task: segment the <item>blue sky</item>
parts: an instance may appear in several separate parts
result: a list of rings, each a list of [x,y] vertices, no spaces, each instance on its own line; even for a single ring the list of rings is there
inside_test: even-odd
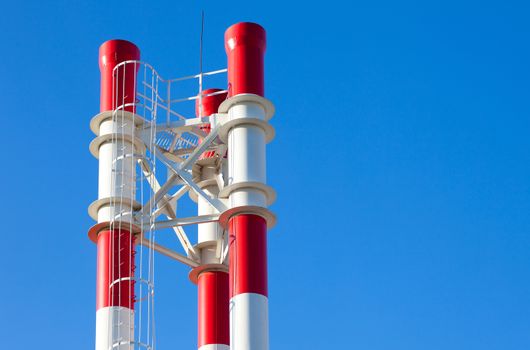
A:
[[[204,68],[216,69],[227,64],[222,41],[225,28],[239,21],[256,21],[267,29],[266,93],[278,110],[272,122],[278,135],[268,148],[269,182],[280,195],[273,207],[280,221],[269,235],[270,349],[360,349],[367,350],[526,349],[530,347],[530,151],[530,93],[529,6],[523,1],[444,1],[300,2],[157,2],[89,1],[4,2],[0,14],[0,65],[2,113],[2,234],[0,314],[2,349],[92,349],[94,336],[96,250],[85,234],[92,223],[86,208],[97,196],[97,163],[87,149],[93,137],[87,124],[99,107],[98,45],[109,38],[123,38],[135,42],[142,51],[142,58],[154,65],[163,76],[175,77],[198,72],[200,10],[206,12]],[[159,257],[156,292],[158,349],[196,347],[196,288],[188,282],[186,269]]]

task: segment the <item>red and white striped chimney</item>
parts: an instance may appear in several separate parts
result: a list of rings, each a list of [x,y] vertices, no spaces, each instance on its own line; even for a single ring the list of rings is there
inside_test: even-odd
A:
[[[100,113],[92,119],[91,127],[98,137],[91,143],[91,151],[99,160],[98,200],[91,204],[89,210],[98,223],[88,231],[90,238],[97,243],[96,338],[95,350],[117,349],[124,350],[133,349],[134,333],[134,273],[135,237],[132,228],[131,203],[134,203],[135,183],[134,179],[135,169],[133,162],[115,159],[118,152],[133,154],[135,146],[132,141],[134,137],[134,110],[137,70],[134,65],[122,65],[115,76],[114,68],[121,62],[140,59],[140,51],[134,44],[123,40],[111,40],[102,44],[99,51],[99,65],[101,73],[101,86]],[[117,120],[113,120],[113,112],[116,107],[120,109]],[[119,132],[131,136],[118,139],[114,136]]]
[[[227,266],[220,263],[220,259],[218,246],[222,237],[218,222],[198,224],[198,242],[196,248],[200,253],[201,265],[193,270],[190,275],[191,280],[198,285],[198,350],[229,350],[229,299],[228,270]],[[194,177],[198,177],[198,183],[204,192],[213,197],[218,197],[219,191],[216,179],[217,174],[221,171],[221,163],[213,151],[205,151],[194,166]],[[220,93],[221,89],[208,89],[203,91],[202,106],[200,105],[201,99],[196,100],[196,115],[209,116],[218,112],[219,105],[226,99],[226,93]],[[198,215],[210,215],[218,212],[201,196],[197,196]],[[200,129],[209,134],[211,126],[207,124]]]
[[[230,27],[225,34],[225,47],[228,58],[228,74],[229,98],[221,106],[219,111],[228,113],[228,121],[223,127],[228,129],[220,132],[227,135],[228,153],[228,184],[222,191],[228,198],[229,210],[222,214],[228,218],[229,240],[230,312],[230,342],[232,350],[269,350],[267,270],[267,227],[271,220],[272,215],[266,208],[274,199],[274,191],[266,185],[266,144],[273,136],[273,129],[267,122],[273,112],[272,104],[264,98],[264,55],[266,47],[266,34],[262,27],[254,23],[239,23]]]

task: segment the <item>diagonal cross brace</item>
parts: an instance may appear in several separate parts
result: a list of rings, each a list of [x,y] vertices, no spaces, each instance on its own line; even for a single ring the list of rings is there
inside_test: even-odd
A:
[[[183,229],[179,226],[174,226],[173,229],[182,246],[187,254],[195,258],[198,258],[198,255]],[[147,162],[139,160],[143,173],[154,192],[158,193],[161,188],[148,163]],[[171,202],[172,198],[168,195],[164,194],[162,199],[160,202],[159,209],[167,215],[169,219],[176,219],[176,211]],[[188,191],[186,189],[185,190],[179,191],[177,193],[181,192],[183,194]]]
[[[210,205],[220,213],[224,212],[227,208],[224,203],[220,200],[216,198],[212,198],[201,189],[193,180],[191,175],[186,171],[182,170],[178,167],[174,167],[168,159],[163,155],[158,152],[156,157],[163,163],[179,177],[192,189],[197,192],[197,194],[204,198]]]
[[[203,197],[207,195],[195,185],[190,176],[185,176],[188,174],[186,171],[210,145],[218,134],[219,126],[216,126],[210,133],[192,153],[188,157],[184,162],[182,162],[178,168],[173,167],[170,160],[161,152],[158,151],[156,147],[151,148],[148,143],[146,145],[150,151],[154,153],[158,159],[159,159],[169,168],[173,170],[173,174],[168,179],[155,193],[151,203],[153,207],[158,204],[180,178],[196,191]],[[144,205],[141,214],[145,215],[148,209],[148,205]],[[219,209],[207,199],[206,199],[214,208]],[[218,201],[222,205],[216,205],[219,207],[223,207],[222,203]],[[193,183],[193,186],[189,183]]]
[[[167,193],[173,184],[179,178],[183,180],[188,186],[194,190],[210,204],[215,209],[220,212],[223,212],[227,209],[223,202],[216,198],[212,198],[205,193],[193,180],[192,177],[187,170],[209,146],[217,136],[219,130],[219,126],[216,126],[194,151],[190,154],[188,158],[177,167],[175,167],[169,159],[161,152],[154,147],[150,151],[154,153],[159,160],[170,169],[173,173],[165,184],[155,194],[155,204]]]

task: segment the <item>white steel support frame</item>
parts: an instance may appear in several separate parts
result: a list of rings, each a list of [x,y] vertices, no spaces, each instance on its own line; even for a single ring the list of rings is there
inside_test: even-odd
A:
[[[148,138],[151,133],[151,126],[142,126],[139,131],[140,137],[144,142],[147,149],[156,155],[157,159],[173,173],[164,184],[161,186],[149,167],[149,164],[139,161],[146,178],[153,190],[154,196],[145,203],[139,211],[135,211],[135,224],[140,226],[139,219],[142,215],[152,215],[157,216],[163,213],[171,220],[159,220],[152,223],[145,223],[141,226],[144,230],[149,228],[156,230],[167,228],[173,228],[180,242],[188,257],[184,257],[168,248],[155,244],[154,249],[167,256],[193,267],[198,267],[202,260],[202,253],[197,253],[197,248],[192,245],[186,233],[182,230],[182,226],[213,223],[216,227],[221,212],[226,210],[226,205],[217,196],[217,191],[207,188],[203,189],[192,177],[190,170],[202,153],[209,148],[218,135],[219,127],[215,127],[203,140],[201,144],[191,150],[187,159],[179,164],[171,160],[167,154],[156,148],[149,148]],[[157,130],[170,130],[176,133],[188,131],[193,127],[197,127],[209,123],[217,126],[227,116],[219,113],[206,118],[193,118],[175,122],[156,125]],[[176,218],[175,202],[191,189],[197,194],[203,209],[199,210],[198,217]],[[170,190],[180,183],[185,185],[173,195],[167,195]],[[218,154],[227,148],[222,143],[214,147]],[[148,213],[148,203],[159,208],[153,214]],[[217,264],[223,263],[218,259]],[[142,241],[145,246],[147,246],[146,242]]]

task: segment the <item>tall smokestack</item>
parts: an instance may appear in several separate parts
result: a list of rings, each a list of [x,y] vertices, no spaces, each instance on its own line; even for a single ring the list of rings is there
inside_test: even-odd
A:
[[[96,350],[118,349],[123,350],[133,349],[134,333],[134,273],[135,237],[132,229],[131,205],[134,201],[135,193],[135,167],[130,160],[126,162],[125,157],[115,160],[117,154],[134,154],[132,138],[134,134],[134,112],[137,66],[133,64],[124,64],[114,70],[116,66],[125,61],[140,59],[140,51],[134,44],[123,40],[111,40],[102,44],[99,51],[99,63],[101,78],[100,114],[92,119],[92,126],[98,137],[91,143],[91,149],[99,161],[99,173],[98,200],[90,206],[98,222],[89,232],[90,238],[97,243],[96,338]],[[131,137],[116,138],[117,132]],[[113,111],[117,109],[117,117],[113,119]]]
[[[239,23],[229,27],[225,34],[225,47],[228,59],[228,74],[229,98],[221,107],[221,112],[228,112],[228,174],[229,184],[223,191],[229,193],[229,218],[228,222],[229,238],[230,316],[230,342],[232,350],[265,350],[269,349],[267,270],[267,218],[271,216],[266,207],[272,200],[275,192],[266,185],[266,143],[271,137],[271,126],[266,122],[272,112],[272,105],[264,97],[264,55],[266,47],[266,34],[262,27],[254,23]]]
[[[198,224],[198,237],[197,250],[200,251],[201,265],[193,270],[190,276],[193,282],[197,283],[198,287],[198,350],[229,350],[229,279],[227,266],[220,263],[220,259],[217,253],[219,244],[222,237],[218,222]],[[222,170],[214,151],[208,151],[203,153],[201,157],[196,163],[194,176],[200,178],[199,185],[203,191],[212,197],[217,198],[219,193],[216,177]],[[208,89],[203,91],[204,98],[196,100],[196,115],[209,116],[217,112],[220,105],[226,98],[226,93],[221,93],[221,89]],[[205,215],[215,214],[218,212],[202,197],[198,195],[198,215]],[[210,133],[210,125],[208,124],[200,128],[207,133]],[[199,104],[202,99],[202,106]]]

